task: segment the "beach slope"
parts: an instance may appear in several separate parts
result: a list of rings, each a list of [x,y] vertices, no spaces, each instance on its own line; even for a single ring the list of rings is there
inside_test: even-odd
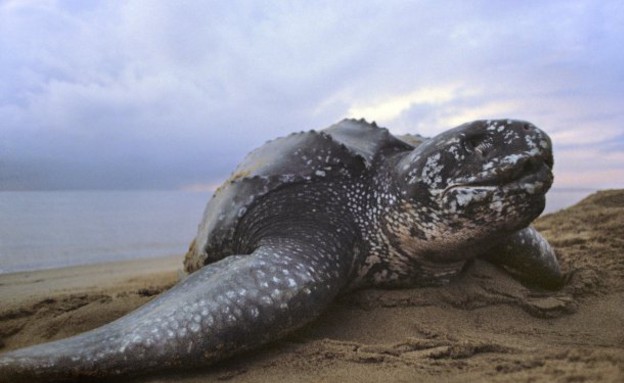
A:
[[[277,381],[302,382],[414,382],[454,382],[477,381],[504,382],[624,382],[624,189],[597,192],[569,209],[541,217],[535,225],[554,246],[569,280],[561,290],[552,292],[523,286],[503,271],[483,261],[473,262],[458,279],[445,287],[393,290],[363,290],[342,297],[317,321],[292,335],[265,348],[236,357],[222,364],[200,371],[143,377],[132,382],[254,382]],[[104,324],[145,303],[177,282],[182,263],[182,256],[150,260],[125,262],[4,275],[0,275],[0,352],[69,336]]]

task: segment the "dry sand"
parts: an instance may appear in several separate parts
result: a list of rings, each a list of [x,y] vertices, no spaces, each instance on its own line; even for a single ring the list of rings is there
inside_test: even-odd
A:
[[[500,382],[624,382],[624,190],[596,193],[572,208],[540,218],[535,225],[553,244],[569,279],[565,287],[556,293],[524,287],[502,271],[482,261],[475,262],[456,280],[446,287],[397,290],[364,290],[342,297],[317,321],[287,338],[260,350],[236,357],[218,366],[186,374],[161,375],[133,380],[137,382],[207,382],[214,381],[247,382],[283,381],[294,382],[440,382],[492,381]],[[149,300],[176,282],[183,257],[79,267],[0,276],[0,352],[72,335],[109,322]]]

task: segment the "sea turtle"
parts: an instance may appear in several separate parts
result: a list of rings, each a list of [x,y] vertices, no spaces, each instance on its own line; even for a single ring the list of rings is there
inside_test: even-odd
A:
[[[316,318],[338,294],[361,287],[395,287],[445,284],[470,260],[479,256],[505,268],[526,283],[555,288],[563,279],[552,248],[530,224],[543,210],[546,192],[551,185],[553,160],[550,137],[530,123],[512,120],[474,121],[429,138],[392,136],[388,130],[362,120],[346,119],[324,130],[296,133],[269,142],[249,154],[209,201],[201,224],[184,262],[190,276],[146,305],[112,323],[75,337],[10,352],[0,356],[0,381],[46,381],[87,377],[108,377],[206,365],[279,338]]]

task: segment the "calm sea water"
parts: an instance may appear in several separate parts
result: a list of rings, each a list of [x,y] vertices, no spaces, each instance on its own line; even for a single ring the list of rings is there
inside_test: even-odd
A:
[[[61,192],[0,192],[0,273],[112,261],[177,254],[184,254],[195,234],[210,193],[142,191],[122,192],[99,191]]]
[[[0,273],[61,267],[110,261],[184,254],[195,234],[205,206],[210,197],[210,193],[171,191],[164,192],[150,191],[113,192],[107,191],[90,191],[80,192],[66,191],[62,192],[0,192]],[[553,212],[573,204],[590,194],[591,190],[554,190],[548,193],[546,212]]]

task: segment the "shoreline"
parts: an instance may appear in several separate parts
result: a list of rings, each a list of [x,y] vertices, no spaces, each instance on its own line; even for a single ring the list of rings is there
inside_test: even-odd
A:
[[[151,258],[185,253],[195,233],[208,197],[197,195],[192,198],[186,198],[186,192],[147,192],[143,191],[129,192],[122,199],[110,192],[93,191],[81,192],[81,197],[72,196],[75,192],[63,191],[51,198],[44,192],[37,198],[27,197],[15,192],[12,198],[0,192],[0,205],[13,207],[4,210],[0,217],[0,231],[3,235],[0,245],[0,275],[111,262]],[[551,214],[575,203],[590,193],[590,189],[553,189],[548,194],[543,215]],[[76,215],[77,206],[88,209],[74,219],[65,219]],[[54,205],[55,209],[46,212],[47,203]],[[102,214],[114,210],[115,214]],[[30,233],[28,237],[23,236],[25,232]],[[45,252],[45,257],[39,256]]]
[[[136,286],[140,287],[150,281],[162,281],[157,284],[172,284],[178,281],[182,268],[183,256],[172,255],[162,257],[100,263],[11,273],[0,274],[0,301],[7,306],[19,305],[25,301],[40,300],[45,299],[50,295],[77,293],[90,293],[103,290],[124,290]]]
[[[92,266],[101,266],[127,263],[142,262],[151,263],[152,261],[157,262],[162,259],[173,258],[178,258],[183,259],[183,255],[169,253],[169,254],[153,256],[146,256],[135,258],[116,259],[108,260],[104,259],[92,262],[82,263],[77,263],[65,265],[51,265],[41,268],[28,268],[6,271],[0,269],[0,278],[9,275],[34,273],[52,271],[59,271],[67,269],[82,268],[88,268]]]

